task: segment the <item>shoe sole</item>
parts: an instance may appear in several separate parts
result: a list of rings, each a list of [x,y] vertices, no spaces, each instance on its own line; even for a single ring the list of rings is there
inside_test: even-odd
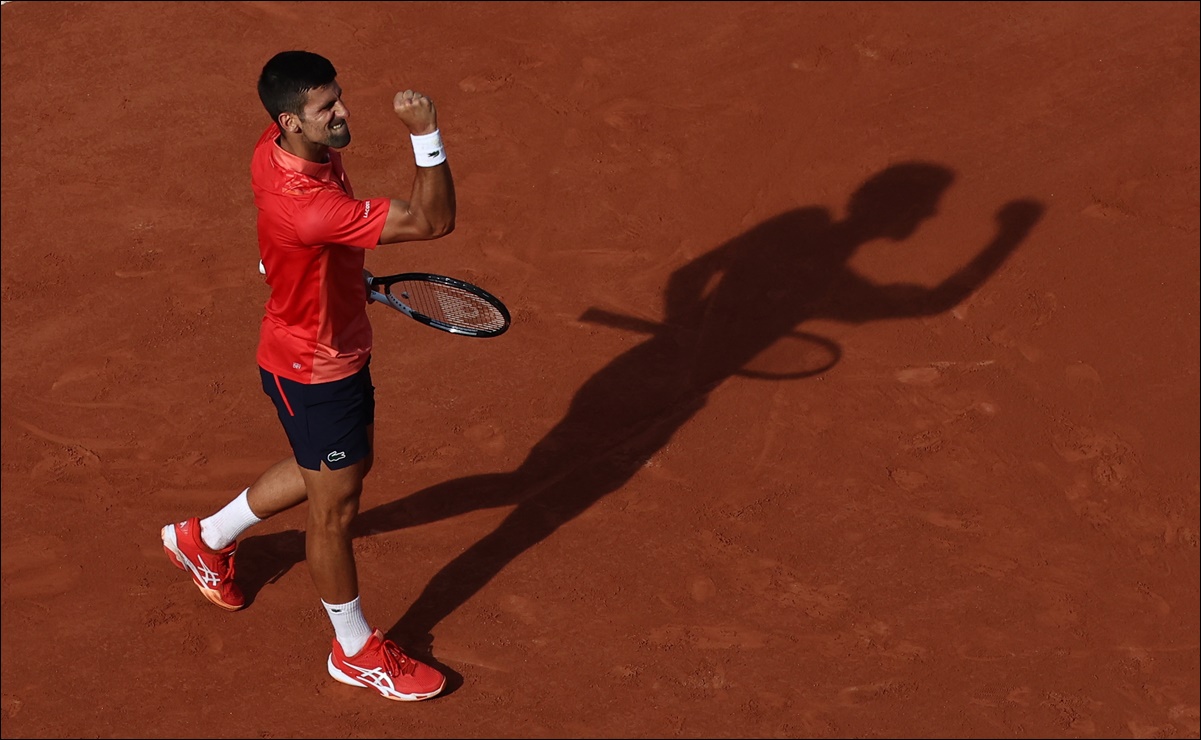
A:
[[[191,577],[193,582],[208,601],[227,611],[238,611],[245,605],[230,605],[223,601],[218,591],[203,586],[197,579],[195,575],[187,565],[185,557],[178,547],[178,542],[175,535],[175,529],[173,523],[162,527],[161,535],[164,551],[172,563],[178,568],[188,573]]]
[[[393,694],[387,693],[374,685],[358,681],[341,671],[334,665],[332,652],[327,659],[327,670],[334,679],[346,685],[362,688],[374,689],[384,698],[395,701],[419,701],[431,698],[441,693],[445,685],[445,678],[436,689],[428,692],[404,694],[398,692]]]

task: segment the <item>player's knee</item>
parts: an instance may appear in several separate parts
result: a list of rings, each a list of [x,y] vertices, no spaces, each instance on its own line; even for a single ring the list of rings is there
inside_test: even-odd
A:
[[[356,491],[347,492],[343,495],[327,497],[325,504],[317,503],[310,501],[309,518],[309,527],[332,532],[344,532],[348,530],[359,509],[359,496],[360,488]]]

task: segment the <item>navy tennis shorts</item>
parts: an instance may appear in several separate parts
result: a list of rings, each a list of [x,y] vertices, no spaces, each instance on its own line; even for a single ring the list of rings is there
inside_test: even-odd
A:
[[[322,464],[331,469],[340,469],[361,461],[371,452],[367,429],[375,420],[375,396],[368,363],[359,372],[347,378],[325,383],[305,384],[275,375],[260,368],[263,390],[272,399],[291,445],[297,464],[306,469],[319,470]]]

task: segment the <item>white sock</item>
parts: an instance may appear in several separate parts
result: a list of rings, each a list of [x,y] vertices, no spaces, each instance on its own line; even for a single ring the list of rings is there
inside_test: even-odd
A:
[[[366,644],[373,632],[362,613],[360,605],[360,598],[357,597],[349,603],[334,605],[321,601],[334,627],[336,638],[346,656],[353,656],[359,653]]]
[[[262,521],[251,511],[247,500],[249,488],[245,488],[236,498],[215,514],[201,521],[201,537],[205,544],[215,550],[220,550],[232,544],[245,530]]]

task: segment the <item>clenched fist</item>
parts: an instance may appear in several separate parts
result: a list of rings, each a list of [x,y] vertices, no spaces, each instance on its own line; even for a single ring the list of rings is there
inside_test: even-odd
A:
[[[1040,219],[1045,209],[1041,203],[1033,200],[1016,200],[1005,204],[996,214],[996,219],[1002,231],[1010,231],[1025,232],[1031,229]]]
[[[412,90],[406,90],[396,94],[393,103],[395,112],[402,122],[408,127],[410,134],[415,135],[429,134],[438,129],[436,111],[432,100],[420,93]]]

